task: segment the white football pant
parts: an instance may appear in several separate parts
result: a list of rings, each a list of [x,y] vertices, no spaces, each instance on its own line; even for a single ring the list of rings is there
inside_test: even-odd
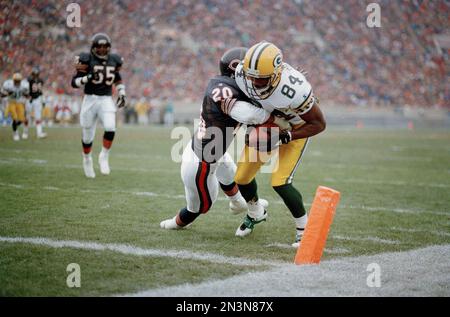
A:
[[[103,126],[104,130],[108,132],[115,132],[116,126],[116,106],[111,96],[85,95],[82,102],[80,114],[80,124],[83,130],[82,137],[83,142],[86,144],[92,143],[94,139],[97,120],[99,120]]]
[[[230,155],[227,152],[218,163],[211,164],[200,161],[192,149],[191,140],[183,151],[181,169],[181,177],[185,187],[185,193],[186,197],[187,209],[192,212],[197,212],[206,213],[211,207],[217,199],[219,190],[219,180],[222,184],[229,185],[234,181],[234,175],[236,170],[236,166]]]

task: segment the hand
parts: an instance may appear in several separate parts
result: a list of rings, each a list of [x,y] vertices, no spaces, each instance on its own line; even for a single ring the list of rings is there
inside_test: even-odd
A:
[[[290,124],[286,119],[275,116],[274,115],[273,123],[277,125],[280,129],[280,130],[285,131],[285,130],[289,131],[293,129],[292,128]]]
[[[280,132],[279,138],[282,144],[286,144],[290,142],[292,140],[292,136],[291,132],[287,131],[284,131]]]
[[[99,73],[97,72],[92,71],[87,75],[90,82],[91,81],[99,81],[100,77]]]
[[[117,100],[116,104],[118,108],[122,108],[126,106],[126,99],[125,95],[119,95],[118,99]]]

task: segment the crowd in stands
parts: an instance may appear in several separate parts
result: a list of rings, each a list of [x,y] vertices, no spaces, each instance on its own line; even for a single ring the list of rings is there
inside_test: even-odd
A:
[[[113,50],[125,58],[122,74],[130,98],[167,99],[190,102],[200,102],[208,79],[218,73],[218,60],[225,50],[234,46],[250,46],[262,40],[271,41],[283,50],[285,61],[297,68],[304,70],[323,104],[330,103],[363,106],[417,106],[450,108],[449,73],[449,48],[436,42],[436,35],[448,37],[450,4],[448,0],[425,1],[418,0],[404,1],[378,0],[381,10],[381,27],[369,28],[366,23],[368,1],[352,0],[337,1],[331,0],[234,0],[230,1],[212,0],[116,0],[76,1],[81,7],[81,27],[67,27],[67,5],[74,1],[22,0],[0,2],[0,79],[4,80],[18,70],[27,75],[33,66],[39,65],[47,88],[56,94],[80,95],[79,91],[71,88],[70,81],[74,71],[73,60],[77,53],[89,50],[91,36],[98,31],[109,34],[113,42]]]

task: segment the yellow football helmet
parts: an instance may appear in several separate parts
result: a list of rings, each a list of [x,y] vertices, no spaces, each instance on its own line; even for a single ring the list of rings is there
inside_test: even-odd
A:
[[[265,99],[269,97],[277,86],[280,81],[282,72],[283,59],[281,50],[278,47],[271,43],[263,41],[251,47],[246,54],[244,58],[243,65],[244,81],[246,89],[250,96],[258,100]]]

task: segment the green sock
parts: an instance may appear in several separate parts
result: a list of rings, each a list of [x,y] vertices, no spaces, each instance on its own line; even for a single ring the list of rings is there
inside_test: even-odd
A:
[[[290,184],[286,184],[281,186],[274,186],[273,188],[283,200],[285,204],[290,211],[294,218],[299,218],[305,215],[306,212],[301,194]]]
[[[244,185],[238,184],[239,190],[246,201],[248,202],[254,200],[252,201],[256,201],[258,200],[257,189],[257,184],[255,179],[254,179],[248,184]]]

